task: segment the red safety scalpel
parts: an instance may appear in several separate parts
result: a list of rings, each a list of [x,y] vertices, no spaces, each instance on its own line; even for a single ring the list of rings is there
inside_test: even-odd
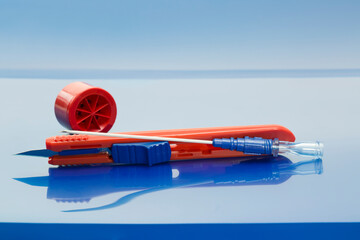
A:
[[[54,154],[49,157],[49,163],[53,165],[68,165],[91,164],[105,163],[136,164],[147,164],[149,165],[170,160],[184,160],[214,158],[219,158],[238,157],[247,155],[242,152],[219,148],[212,145],[205,144],[174,142],[163,142],[145,141],[141,139],[85,135],[64,135],[52,137],[46,139],[46,148]],[[149,131],[123,133],[123,134],[175,138],[198,139],[211,141],[220,138],[245,138],[243,137],[270,139],[277,139],[281,141],[294,142],[295,138],[294,134],[285,127],[278,125],[258,125],[256,126],[246,126],[224,127],[185,129]]]

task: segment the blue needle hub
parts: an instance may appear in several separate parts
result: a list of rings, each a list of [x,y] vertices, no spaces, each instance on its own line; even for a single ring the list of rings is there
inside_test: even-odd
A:
[[[245,153],[246,154],[272,154],[273,144],[273,140],[269,139],[264,139],[257,137],[253,138],[247,137],[243,137],[245,138],[225,138],[219,139],[217,138],[213,140],[213,146],[215,147],[219,147],[225,149],[240,151]]]

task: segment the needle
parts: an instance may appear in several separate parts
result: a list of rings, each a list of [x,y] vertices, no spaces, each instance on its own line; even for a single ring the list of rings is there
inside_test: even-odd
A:
[[[253,154],[257,155],[262,154],[271,154],[276,157],[279,154],[287,153],[306,156],[322,157],[323,153],[323,144],[317,141],[315,142],[302,142],[296,143],[284,141],[279,141],[277,138],[273,139],[263,139],[259,137],[249,138],[251,137],[237,138],[216,138],[212,140],[207,140],[189,139],[165,137],[136,135],[112,133],[91,132],[87,131],[67,130],[63,130],[62,133],[92,135],[99,136],[127,138],[140,139],[156,141],[160,141],[181,142],[190,143],[207,144],[224,149],[234,150],[242,152],[246,154]]]
[[[93,132],[85,131],[67,130],[63,130],[62,133],[79,134],[91,135],[100,136],[114,137],[127,138],[140,139],[149,140],[162,141],[181,142],[190,143],[209,144],[213,145],[213,141],[206,140],[186,139],[180,138],[162,137],[152,136],[132,135],[127,134],[109,133]]]

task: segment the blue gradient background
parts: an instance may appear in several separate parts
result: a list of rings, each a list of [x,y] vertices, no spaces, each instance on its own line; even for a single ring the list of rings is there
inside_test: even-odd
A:
[[[359,120],[360,82],[360,1],[352,0],[278,1],[182,0],[176,1],[144,0],[122,1],[39,0],[35,1],[0,0],[0,81],[2,112],[0,123],[3,128],[0,144],[1,155],[0,186],[2,193],[0,208],[0,237],[5,238],[78,238],[98,239],[101,233],[104,239],[121,239],[139,235],[180,238],[236,239],[240,237],[286,239],[348,238],[359,236],[360,206],[359,170],[360,162],[358,151],[360,130]],[[283,184],[236,187],[198,188],[176,188],[145,195],[120,207],[93,212],[62,212],[67,210],[102,206],[114,202],[131,191],[94,197],[89,203],[59,202],[47,198],[47,188],[30,186],[13,179],[50,175],[47,160],[13,155],[28,150],[45,148],[45,137],[57,135],[62,130],[53,112],[55,98],[63,87],[78,79],[108,90],[114,97],[118,107],[118,116],[112,132],[164,129],[265,124],[281,124],[292,130],[299,141],[319,140],[325,143],[324,170],[323,175],[294,176]]]
[[[180,69],[192,70],[201,69],[205,70],[216,69],[337,69],[360,68],[360,1],[332,1],[328,0],[306,1],[236,1],[226,0],[222,1],[206,0],[188,1],[143,0],[129,1],[42,1],[5,0],[0,2],[0,69],[161,69],[165,70]]]

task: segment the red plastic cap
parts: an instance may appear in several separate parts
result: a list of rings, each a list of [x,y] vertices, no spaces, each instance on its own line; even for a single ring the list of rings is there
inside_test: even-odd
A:
[[[103,89],[89,85],[83,82],[75,82],[64,87],[58,95],[55,102],[55,114],[59,123],[66,128],[74,130],[101,132],[108,132],[112,127],[115,121],[117,113],[116,104],[112,96],[108,92]]]

